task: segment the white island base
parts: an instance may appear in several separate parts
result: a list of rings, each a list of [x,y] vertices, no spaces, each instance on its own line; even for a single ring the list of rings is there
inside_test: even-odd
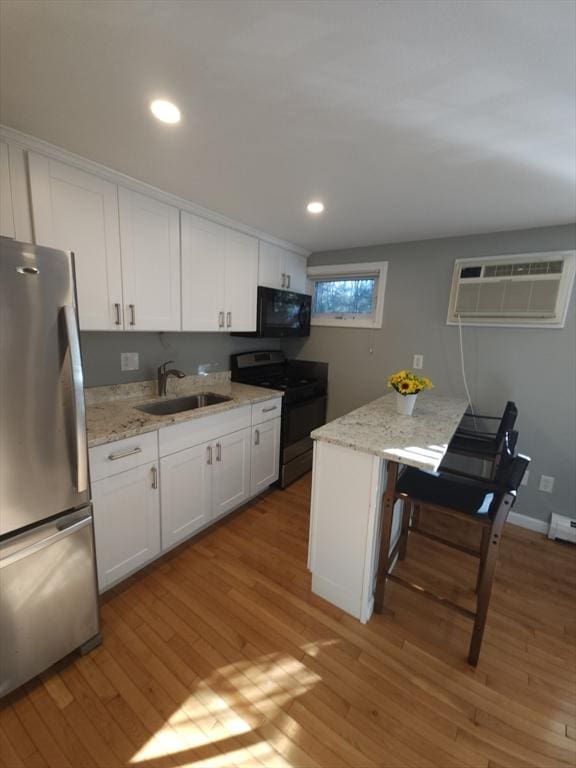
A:
[[[314,453],[308,566],[312,574],[312,591],[364,623],[369,620],[373,612],[380,545],[382,497],[393,498],[386,486],[388,468],[391,473],[391,487],[399,464],[435,471],[439,466],[467,405],[466,400],[428,396],[420,398],[413,417],[396,414],[394,395],[387,395],[314,431]],[[390,548],[392,550],[400,534],[401,522],[401,502],[397,502],[394,509]]]
[[[379,457],[315,440],[311,509],[311,520],[308,567],[312,574],[312,591],[363,622],[368,622],[373,612],[380,534],[380,518],[381,500],[386,484],[386,462]],[[400,503],[395,507],[392,540],[394,546],[400,531]]]

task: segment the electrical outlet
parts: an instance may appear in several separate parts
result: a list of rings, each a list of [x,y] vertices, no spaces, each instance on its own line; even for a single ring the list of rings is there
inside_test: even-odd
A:
[[[529,470],[526,470],[522,479],[521,484],[523,486],[528,486]]]
[[[413,367],[416,371],[423,368],[423,355],[419,354],[415,354],[413,357]]]
[[[553,492],[554,482],[554,477],[549,476],[541,475],[539,487],[540,491],[551,493]]]
[[[121,371],[132,371],[139,370],[139,353],[135,352],[126,352],[121,354]]]

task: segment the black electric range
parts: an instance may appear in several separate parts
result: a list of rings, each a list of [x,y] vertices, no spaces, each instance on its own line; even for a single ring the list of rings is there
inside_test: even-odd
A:
[[[309,433],[326,422],[326,413],[328,365],[324,363],[299,360],[287,360],[282,351],[273,350],[237,354],[231,356],[231,376],[233,381],[283,391],[279,482],[281,487],[285,487],[312,468],[312,442]]]

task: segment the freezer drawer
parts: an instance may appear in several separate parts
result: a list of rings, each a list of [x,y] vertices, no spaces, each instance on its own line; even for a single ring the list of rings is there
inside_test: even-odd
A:
[[[1,543],[0,548],[0,625],[2,629],[2,641],[0,645],[0,696],[4,695],[38,674],[66,655],[93,638],[99,630],[91,507],[86,508]]]

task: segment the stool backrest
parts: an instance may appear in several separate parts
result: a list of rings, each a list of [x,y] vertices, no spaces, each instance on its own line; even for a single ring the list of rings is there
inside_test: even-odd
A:
[[[497,433],[500,438],[504,437],[505,433],[510,432],[514,427],[518,414],[518,410],[515,403],[512,401],[508,401],[503,412]]]
[[[518,435],[516,431],[510,430],[505,433],[503,446],[494,479],[494,483],[502,488],[503,491],[516,492],[521,483],[527,468],[530,462],[530,458],[520,454],[514,454],[514,450]]]

